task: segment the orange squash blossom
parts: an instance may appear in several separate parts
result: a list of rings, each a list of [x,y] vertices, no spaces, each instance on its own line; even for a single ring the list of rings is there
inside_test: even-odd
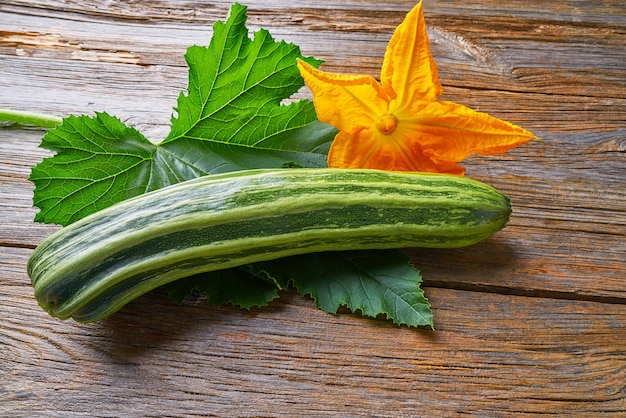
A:
[[[319,120],[334,126],[339,130],[331,146],[328,158],[328,167],[343,168],[371,168],[400,171],[426,171],[463,175],[465,169],[457,163],[472,154],[499,154],[536,138],[532,133],[507,122],[458,104],[436,100],[443,90],[439,82],[436,64],[430,52],[421,1],[407,15],[403,23],[398,26],[389,43],[385,54],[379,82],[370,76],[337,74],[321,71],[302,61],[297,62],[300,72],[312,93]]]

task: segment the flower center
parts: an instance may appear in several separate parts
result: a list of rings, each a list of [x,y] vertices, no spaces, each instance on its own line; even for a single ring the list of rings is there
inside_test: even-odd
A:
[[[395,130],[397,126],[397,118],[392,114],[383,114],[377,118],[376,123],[376,127],[382,134],[387,135],[391,134]]]

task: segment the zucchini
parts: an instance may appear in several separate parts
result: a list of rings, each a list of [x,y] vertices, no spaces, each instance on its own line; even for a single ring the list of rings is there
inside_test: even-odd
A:
[[[126,200],[82,219],[61,229],[42,242],[33,252],[28,262],[28,271],[39,305],[53,316],[63,319],[72,318],[80,322],[90,322],[105,318],[136,297],[169,282],[196,274],[299,254],[324,251],[413,247],[450,248],[466,246],[482,240],[505,226],[511,210],[508,198],[492,187],[471,179],[449,175],[426,173],[406,173],[361,169],[296,169],[240,171],[203,177],[186,181]]]

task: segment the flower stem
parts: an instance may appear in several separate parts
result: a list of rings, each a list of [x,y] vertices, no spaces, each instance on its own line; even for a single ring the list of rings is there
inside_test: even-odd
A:
[[[10,122],[47,128],[54,128],[62,122],[62,118],[52,115],[8,109],[0,108],[0,122],[6,121]]]

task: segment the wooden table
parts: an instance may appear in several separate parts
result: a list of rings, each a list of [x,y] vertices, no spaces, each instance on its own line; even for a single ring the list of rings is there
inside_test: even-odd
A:
[[[425,15],[446,98],[521,125],[543,138],[499,157],[469,159],[467,175],[493,185],[511,196],[515,212],[508,227],[486,242],[461,250],[410,250],[425,279],[424,288],[434,309],[436,330],[411,329],[341,311],[336,317],[317,310],[313,302],[288,291],[269,307],[247,311],[231,307],[212,308],[199,299],[177,306],[160,289],[138,299],[106,321],[85,325],[51,318],[36,305],[24,266],[30,253],[55,227],[33,223],[32,186],[27,180],[31,168],[48,153],[37,147],[44,131],[11,126],[0,129],[0,412],[2,417],[233,416],[491,416],[556,414],[563,416],[626,416],[626,7],[622,0],[590,1],[464,1],[426,0]],[[154,1],[4,0],[0,6],[0,106],[64,116],[106,110],[158,141],[167,133],[172,106],[186,83],[185,47],[194,44],[208,45],[214,20],[227,18],[229,1]],[[276,38],[299,43],[304,54],[326,59],[326,70],[378,74],[388,39],[415,0],[384,3],[365,0],[248,0],[249,28],[267,27]]]

